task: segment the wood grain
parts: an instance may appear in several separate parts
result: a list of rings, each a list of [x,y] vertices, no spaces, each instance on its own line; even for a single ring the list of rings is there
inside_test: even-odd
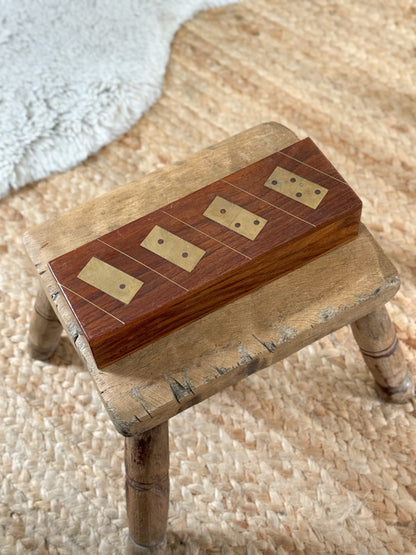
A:
[[[355,237],[358,232],[361,210],[361,201],[310,139],[306,139],[244,168],[153,212],[51,261],[49,265],[60,288],[72,309],[89,342],[98,367],[103,368],[132,352],[235,300]],[[122,289],[126,288],[126,281],[132,277],[138,285],[133,300],[127,302],[113,289],[97,285],[99,279],[86,282],[82,277],[92,260],[106,268],[114,268]],[[280,192],[265,187],[265,182],[276,167],[288,170],[294,183],[288,183],[297,193],[290,198]],[[298,184],[299,178],[310,180],[317,193],[325,190],[325,197],[315,209],[302,202],[302,183]],[[220,213],[228,212],[237,209],[237,222],[223,226]],[[209,207],[222,199],[227,209],[217,210],[219,217],[207,217]],[[179,251],[157,246],[173,240],[179,241]],[[152,245],[150,236],[164,236]],[[196,256],[195,262],[190,261],[193,251]],[[181,260],[189,258],[190,266]]]

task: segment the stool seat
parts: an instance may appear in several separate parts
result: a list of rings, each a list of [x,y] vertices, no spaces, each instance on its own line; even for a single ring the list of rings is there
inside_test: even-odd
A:
[[[413,383],[397,342],[394,330],[384,306],[399,288],[399,278],[394,267],[363,224],[356,239],[333,250],[284,276],[100,370],[95,362],[86,339],[48,267],[49,261],[69,251],[167,204],[296,142],[297,138],[290,130],[276,123],[266,123],[244,132],[171,167],[163,169],[81,206],[57,219],[45,223],[27,232],[24,239],[27,252],[37,271],[42,286],[31,330],[31,353],[43,359],[52,353],[59,339],[60,323],[73,341],[75,348],[88,368],[103,402],[117,430],[123,435],[137,439],[135,444],[127,442],[126,465],[130,470],[137,458],[130,453],[132,449],[143,449],[145,433],[151,433],[156,445],[167,441],[167,428],[160,428],[174,415],[247,376],[280,360],[344,325],[350,324],[368,366],[375,378],[378,392],[385,398],[399,402],[407,400],[413,393]],[[142,507],[137,526],[130,519],[131,545],[136,549],[153,548],[160,543],[164,532],[152,519],[153,510],[148,499]],[[150,466],[155,457],[153,451],[140,478],[127,479],[135,495],[144,495],[137,483],[148,483]],[[143,511],[148,513],[143,524]]]

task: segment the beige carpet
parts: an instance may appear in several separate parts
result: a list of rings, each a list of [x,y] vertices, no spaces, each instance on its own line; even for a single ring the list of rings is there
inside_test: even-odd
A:
[[[415,8],[411,1],[249,0],[241,4],[201,14],[182,29],[175,38],[162,98],[131,131],[73,170],[26,187],[0,203],[1,296],[0,301],[0,418],[0,553],[114,554],[123,552],[126,535],[123,482],[123,439],[115,433],[86,373],[64,338],[50,363],[32,362],[26,354],[25,345],[31,306],[37,288],[24,255],[21,237],[26,227],[60,214],[65,210],[262,121],[276,120],[315,140],[364,200],[363,219],[401,272],[402,288],[389,307],[406,357],[415,373],[416,345],[416,195]],[[171,420],[171,502],[168,535],[169,552],[196,554],[326,553],[371,554],[416,553],[416,430],[415,403],[395,407],[381,402],[374,392],[372,380],[361,359],[349,329],[344,329]]]

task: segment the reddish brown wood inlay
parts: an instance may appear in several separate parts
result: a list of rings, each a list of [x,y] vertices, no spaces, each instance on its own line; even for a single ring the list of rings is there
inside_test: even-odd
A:
[[[69,303],[89,342],[97,364],[101,368],[267,283],[356,236],[361,212],[361,201],[310,139],[306,139],[199,190],[144,217],[130,223],[50,262],[49,266]],[[142,281],[143,285],[130,303],[126,304],[76,277],[93,256]],[[206,251],[193,270],[188,272],[140,245],[156,225]],[[217,195],[268,221],[253,241],[204,216],[204,212]],[[315,210],[263,185],[278,165],[329,190]]]

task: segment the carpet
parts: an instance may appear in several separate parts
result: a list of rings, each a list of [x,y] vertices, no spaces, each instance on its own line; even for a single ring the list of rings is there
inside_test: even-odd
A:
[[[1,0],[0,59],[0,199],[12,190],[56,172],[69,169],[130,128],[159,96],[173,36],[182,23],[204,8],[226,4],[228,0],[183,0],[172,3],[168,0],[125,0],[119,3],[109,0],[75,0],[68,4],[57,1]]]
[[[77,166],[11,193],[0,204],[0,489],[0,553],[122,554],[127,536],[124,497],[123,440],[114,430],[87,375],[65,336],[49,363],[33,362],[26,353],[26,337],[37,283],[26,260],[21,238],[25,229],[71,208],[262,121],[277,120],[294,130],[300,137],[311,136],[363,200],[363,220],[398,269],[403,285],[388,307],[412,372],[416,372],[416,186],[415,177],[416,155],[414,33],[415,8],[411,1],[253,0],[201,13],[181,27],[175,36],[161,96],[131,129]],[[348,327],[343,329],[170,420],[171,459],[171,500],[168,529],[168,554],[238,554],[410,554],[416,552],[416,417],[414,400],[398,407],[380,401]]]

